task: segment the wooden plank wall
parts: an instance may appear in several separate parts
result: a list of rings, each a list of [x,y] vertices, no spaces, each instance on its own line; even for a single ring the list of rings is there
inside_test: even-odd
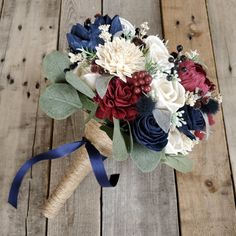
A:
[[[235,207],[232,182],[228,156],[227,145],[225,136],[223,120],[221,111],[216,117],[216,124],[213,128],[212,133],[208,141],[200,144],[191,155],[195,162],[193,173],[187,174],[177,174],[177,182],[178,187],[181,229],[182,235],[234,235],[235,231]],[[164,30],[165,38],[170,39],[170,48],[174,49],[177,44],[183,44],[185,50],[194,49],[198,49],[202,59],[208,67],[209,78],[217,83],[215,64],[210,35],[206,6],[204,0],[194,1],[188,0],[184,2],[180,0],[170,1],[162,1]]]
[[[234,182],[234,186],[236,189],[236,141],[236,122],[235,118],[236,110],[236,99],[235,95],[236,87],[236,83],[235,79],[236,75],[236,45],[235,41],[236,37],[236,32],[234,24],[235,20],[236,6],[236,2],[231,0],[227,1],[221,1],[217,0],[213,1],[208,0],[207,5],[209,20],[211,31],[211,36],[214,49],[215,58],[217,73],[219,80],[219,88],[221,92],[224,96],[223,101],[223,111],[227,137],[228,146]]]
[[[203,235],[226,236],[236,235],[236,229],[234,186],[231,174],[236,178],[235,145],[235,123],[234,116],[236,112],[234,92],[236,88],[234,79],[235,75],[236,34],[234,28],[236,1],[204,0],[195,1],[167,0],[142,0],[83,0],[0,0],[0,143],[1,151],[0,174],[0,215],[1,221],[0,236],[42,235],[59,236],[66,235],[99,236],[138,235],[152,236]],[[111,15],[119,14],[137,25],[145,21],[149,21],[152,34],[159,34],[169,40],[169,48],[173,49],[181,42],[186,50],[197,48],[208,67],[210,78],[217,83],[216,72],[218,76],[219,88],[224,95],[223,110],[225,125],[221,112],[216,119],[217,125],[213,128],[213,132],[208,141],[198,146],[192,154],[195,164],[193,173],[183,175],[178,173],[176,178],[173,170],[165,166],[161,166],[152,174],[142,174],[131,161],[121,163],[109,160],[105,163],[109,173],[120,172],[121,176],[117,187],[113,189],[101,189],[97,184],[93,175],[88,176],[62,210],[57,218],[49,221],[41,216],[40,208],[47,196],[56,186],[73,157],[37,164],[25,178],[19,195],[19,206],[17,211],[7,204],[7,196],[12,178],[21,164],[31,156],[66,142],[77,140],[84,134],[81,124],[82,115],[78,113],[64,121],[53,122],[42,113],[38,107],[38,96],[47,84],[41,73],[41,63],[43,56],[56,48],[64,52],[67,48],[65,34],[75,22],[80,22],[102,11]]]

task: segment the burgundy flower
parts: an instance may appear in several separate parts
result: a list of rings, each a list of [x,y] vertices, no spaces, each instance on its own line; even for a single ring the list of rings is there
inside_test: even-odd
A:
[[[113,117],[117,119],[130,120],[134,120],[137,115],[136,104],[140,96],[140,95],[135,94],[134,90],[134,86],[124,82],[118,78],[116,77],[111,80],[108,86],[107,92],[103,98],[97,97],[96,99],[99,104],[99,106],[96,112],[96,117],[100,119],[104,119],[107,118],[111,120],[112,120]]]
[[[209,90],[213,90],[214,88],[214,84],[210,82],[206,76],[206,72],[205,71],[201,65],[190,60],[188,60],[181,62],[179,65],[179,69],[178,73],[181,80],[181,83],[187,91],[195,91],[196,88],[198,88],[202,91],[203,95],[207,93]]]

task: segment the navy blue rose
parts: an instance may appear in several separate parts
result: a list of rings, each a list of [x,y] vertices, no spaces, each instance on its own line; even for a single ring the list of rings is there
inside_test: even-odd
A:
[[[67,39],[70,47],[74,52],[78,52],[80,51],[78,50],[83,48],[91,51],[95,51],[95,47],[99,44],[104,44],[104,40],[100,38],[99,37],[101,31],[98,26],[105,25],[110,25],[109,32],[112,36],[118,32],[122,31],[122,26],[120,21],[119,16],[114,16],[112,20],[108,15],[104,15],[106,16],[97,16],[95,19],[94,23],[86,24],[84,26],[78,23],[72,27],[71,32],[67,34]]]
[[[147,115],[140,115],[135,119],[133,123],[132,128],[133,135],[137,143],[138,143],[145,146],[150,149],[156,151],[160,151],[167,145],[168,141],[168,133],[165,133],[159,126],[155,120],[154,116],[151,113]]]
[[[182,124],[182,126],[180,127],[178,127],[179,131],[183,133],[191,139],[195,139],[195,136],[189,131],[203,131],[205,128],[205,121],[201,111],[190,106],[187,106],[187,105],[183,107],[178,111],[184,111],[183,116],[183,118],[186,123],[187,124]]]

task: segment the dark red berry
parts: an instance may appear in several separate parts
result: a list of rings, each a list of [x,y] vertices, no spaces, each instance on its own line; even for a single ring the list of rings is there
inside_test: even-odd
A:
[[[139,72],[139,78],[141,78],[145,77],[146,73],[144,71],[140,71],[142,72]]]
[[[151,83],[152,79],[153,78],[149,75],[146,75],[144,79],[146,84],[147,84],[147,85]]]
[[[140,94],[141,93],[141,89],[139,87],[135,87],[134,91],[136,95],[137,94]]]
[[[144,85],[145,84],[145,80],[141,79],[139,81],[140,85]]]
[[[144,88],[144,92],[148,93],[149,92],[151,91],[151,87],[149,86],[145,86]]]
[[[135,81],[134,84],[134,86],[138,87],[140,85],[139,81]]]

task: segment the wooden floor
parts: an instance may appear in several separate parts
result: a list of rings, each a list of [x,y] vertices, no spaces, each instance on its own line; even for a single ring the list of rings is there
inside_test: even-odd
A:
[[[28,0],[0,0],[0,156],[0,236],[39,236],[43,235],[56,236],[164,236],[175,236],[179,235],[190,236],[236,236],[235,198],[236,168],[236,14],[236,0],[159,0]],[[120,172],[121,177],[117,187],[113,189],[101,189],[92,174],[86,179],[54,220],[47,220],[41,216],[40,207],[59,181],[72,157],[38,164],[27,174],[20,192],[18,210],[13,209],[7,202],[8,191],[13,177],[22,163],[33,155],[67,142],[78,139],[82,136],[81,115],[77,114],[65,121],[54,122],[45,116],[38,107],[39,93],[46,87],[46,82],[41,73],[42,58],[54,49],[65,50],[67,46],[65,36],[73,23],[84,20],[98,12],[109,13],[110,15],[119,14],[137,25],[145,21],[150,23],[151,33],[160,35],[169,40],[169,49],[174,49],[176,45],[182,43],[186,50],[197,48],[208,67],[209,77],[217,83],[220,91],[224,96],[222,112],[217,115],[217,124],[214,128],[209,140],[198,146],[191,155],[195,163],[193,172],[189,174],[180,174],[165,166],[159,166],[157,170],[150,174],[142,174],[131,161],[120,163],[110,161],[106,163],[109,172]]]

